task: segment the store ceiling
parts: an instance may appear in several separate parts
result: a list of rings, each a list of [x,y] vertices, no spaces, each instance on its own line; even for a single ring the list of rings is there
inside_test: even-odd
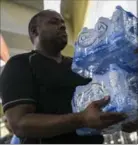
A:
[[[43,4],[43,0],[10,0],[10,2],[14,2],[15,3],[24,5],[38,10],[42,10],[44,8]]]

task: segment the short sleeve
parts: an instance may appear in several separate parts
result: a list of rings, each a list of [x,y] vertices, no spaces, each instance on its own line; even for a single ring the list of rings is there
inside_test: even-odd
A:
[[[8,61],[1,75],[0,82],[0,86],[2,98],[3,110],[5,111],[9,108],[13,107],[17,105],[22,104],[36,103],[36,98],[34,90],[34,86],[33,82],[32,73],[29,64],[28,59],[23,56],[15,56]]]

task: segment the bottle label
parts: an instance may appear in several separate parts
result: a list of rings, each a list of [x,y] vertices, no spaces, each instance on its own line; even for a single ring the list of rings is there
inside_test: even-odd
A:
[[[95,31],[90,29],[87,29],[87,30],[81,33],[78,40],[78,43],[81,48],[85,48],[93,45],[95,42],[97,38],[97,35]]]

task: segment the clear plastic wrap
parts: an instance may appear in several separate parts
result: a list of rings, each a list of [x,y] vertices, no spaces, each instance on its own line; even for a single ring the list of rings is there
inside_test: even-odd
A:
[[[131,121],[136,119],[138,115],[138,54],[135,54],[134,51],[138,46],[137,37],[138,39],[138,32],[137,28],[138,24],[137,18],[131,13],[124,10],[118,5],[116,10],[113,14],[111,19],[100,17],[94,29],[90,29],[84,28],[80,34],[75,44],[75,52],[72,66],[72,70],[77,73],[84,77],[93,78],[92,82],[85,86],[79,86],[77,87],[72,100],[72,104],[73,112],[79,112],[85,109],[92,101],[100,99],[107,95],[111,95],[111,101],[107,106],[103,108],[103,111],[121,112],[125,112],[129,117],[124,121],[126,122]],[[97,130],[84,128],[77,130],[78,135],[88,135],[97,133]],[[102,131],[105,133],[113,133],[120,130],[122,122],[116,125],[114,125]]]

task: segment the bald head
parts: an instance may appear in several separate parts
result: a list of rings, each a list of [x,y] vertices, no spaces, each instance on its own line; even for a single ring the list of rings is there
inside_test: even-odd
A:
[[[60,15],[55,11],[51,10],[44,10],[38,13],[32,17],[29,23],[28,30],[30,38],[32,42],[33,43],[35,36],[37,36],[38,33],[37,32],[38,28],[41,27],[42,22],[46,20],[45,19],[49,18],[52,14]]]
[[[65,46],[67,43],[67,36],[65,24],[63,19],[61,15],[55,11],[51,10],[44,10],[32,17],[32,19],[30,21],[28,29],[29,29],[29,35],[32,42],[34,44],[36,37],[39,42],[39,46],[44,49],[48,49],[46,50],[49,51],[53,51],[57,52],[62,50]],[[45,48],[49,46],[48,45],[52,46],[56,50],[48,50],[50,48]]]

